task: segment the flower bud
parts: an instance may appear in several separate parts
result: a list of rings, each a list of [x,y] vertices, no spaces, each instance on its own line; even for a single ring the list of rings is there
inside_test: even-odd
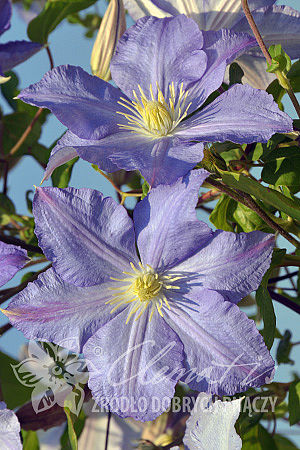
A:
[[[109,5],[103,17],[93,48],[91,56],[91,69],[93,74],[106,81],[111,80],[110,65],[110,61],[115,51],[118,40],[122,36],[126,29],[125,11],[123,3],[123,0],[110,0]]]

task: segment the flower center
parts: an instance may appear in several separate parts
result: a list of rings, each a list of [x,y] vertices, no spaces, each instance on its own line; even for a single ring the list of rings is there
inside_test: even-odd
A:
[[[150,83],[150,91],[151,99],[148,99],[140,86],[138,86],[140,93],[140,100],[135,90],[133,90],[135,101],[130,101],[122,97],[118,103],[132,113],[117,111],[117,113],[126,117],[129,125],[119,124],[120,128],[129,130],[135,133],[142,134],[156,138],[169,135],[186,116],[191,103],[185,106],[188,92],[183,90],[183,84],[181,84],[178,98],[176,98],[174,83],[169,84],[169,98],[166,100],[157,83],[157,98],[154,97],[152,85]]]
[[[131,262],[132,272],[122,272],[129,278],[118,279],[110,277],[112,280],[120,282],[120,286],[109,288],[115,292],[110,300],[105,303],[114,305],[111,314],[120,307],[129,304],[129,313],[127,317],[126,325],[132,316],[137,314],[135,320],[139,319],[149,305],[151,308],[149,320],[150,322],[156,310],[163,318],[162,309],[166,307],[170,310],[170,306],[166,296],[167,290],[175,290],[181,288],[172,283],[183,277],[164,275],[160,275],[154,271],[152,267],[148,265],[145,267],[139,262],[139,270]]]
[[[158,274],[152,272],[143,274],[136,278],[133,284],[132,289],[141,302],[147,301],[152,299],[157,296],[160,291],[162,287],[162,282],[158,279]]]

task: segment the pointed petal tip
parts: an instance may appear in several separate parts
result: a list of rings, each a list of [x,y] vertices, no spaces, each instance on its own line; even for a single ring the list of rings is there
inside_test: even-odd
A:
[[[0,308],[0,310],[4,315],[8,317],[9,312],[7,310]]]

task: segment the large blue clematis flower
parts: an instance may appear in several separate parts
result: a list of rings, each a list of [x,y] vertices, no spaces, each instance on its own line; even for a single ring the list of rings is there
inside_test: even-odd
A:
[[[281,112],[271,96],[248,86],[236,85],[199,112],[198,108],[222,83],[227,64],[244,50],[253,46],[254,39],[247,35],[226,30],[201,32],[195,22],[182,15],[172,18],[160,19],[153,17],[147,17],[140,20],[123,35],[118,44],[116,53],[111,64],[112,79],[123,92],[100,79],[90,76],[79,67],[61,66],[47,73],[41,81],[22,91],[19,98],[28,103],[50,109],[69,130],[53,150],[46,173],[46,179],[56,167],[78,155],[110,172],[120,169],[133,170],[138,169],[152,186],[172,183],[192,169],[203,157],[203,142],[231,140],[238,143],[265,142],[276,132],[288,132],[292,130],[292,121],[285,113]]]
[[[7,244],[1,241],[0,242],[0,286],[4,285],[7,282],[15,275],[17,271],[21,269],[29,259],[25,250],[18,246]]]
[[[135,21],[144,16],[152,15],[158,17],[163,17],[181,14],[185,14],[197,22],[201,30],[218,30],[222,28],[227,28],[237,32],[248,32],[252,35],[250,28],[244,14],[240,0],[199,0],[124,0],[125,6]],[[248,0],[249,7],[267,46],[279,43],[292,59],[300,58],[300,12],[288,6],[274,4],[277,0]],[[258,47],[248,50],[238,58],[238,63],[243,69],[245,74],[243,82],[264,90],[274,78],[274,75],[266,72],[266,61]]]
[[[34,213],[39,243],[53,266],[14,298],[4,312],[14,326],[23,332],[27,338],[61,343],[76,352],[82,352],[87,359],[90,374],[89,385],[98,404],[108,403],[111,410],[122,416],[132,416],[139,420],[151,420],[167,408],[178,380],[183,380],[196,390],[224,394],[233,394],[268,382],[274,370],[274,363],[255,325],[239,308],[236,303],[259,286],[262,277],[269,266],[274,241],[273,236],[258,231],[237,234],[221,231],[214,232],[204,223],[197,220],[195,210],[200,185],[209,173],[201,169],[191,173],[171,186],[159,186],[135,207],[133,222],[123,206],[91,189],[78,189],[38,188],[34,200]],[[118,399],[125,399],[125,406],[118,403]]]
[[[42,45],[37,43],[25,41],[17,41],[9,42],[5,44],[0,44],[0,84],[10,79],[4,76],[4,72],[10,70],[17,65],[23,62],[29,58],[42,48]],[[2,34],[10,28],[10,23],[12,11],[12,7],[9,0],[0,0],[0,35]]]

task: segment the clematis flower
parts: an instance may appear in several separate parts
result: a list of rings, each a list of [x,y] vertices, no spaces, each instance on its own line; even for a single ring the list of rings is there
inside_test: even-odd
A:
[[[20,424],[15,413],[11,410],[7,409],[5,402],[0,402],[0,446],[1,450],[22,450],[23,447],[21,443],[20,434],[21,429]]]
[[[9,77],[4,77],[4,72],[12,69],[12,68],[28,59],[42,48],[42,45],[40,44],[23,40],[24,41],[15,41],[9,42],[5,44],[0,44],[0,84],[5,82],[9,80]],[[12,11],[12,7],[9,0],[0,0],[0,35],[2,34],[10,28],[10,23]]]
[[[150,15],[162,18],[168,16],[184,14],[196,21],[201,30],[218,30],[222,28],[227,28],[237,32],[245,32],[253,35],[245,17],[240,0],[232,0],[228,2],[221,0],[124,0],[124,5],[134,20]],[[292,59],[300,58],[300,12],[288,6],[274,5],[277,0],[248,0],[250,10],[267,46],[274,44],[281,44],[283,48]],[[237,61],[243,70],[245,75],[243,79],[244,83],[248,83],[257,88],[265,89],[274,78],[274,75],[266,72],[266,62],[259,48],[255,48],[240,56]]]
[[[240,143],[265,142],[276,132],[288,132],[292,130],[292,121],[285,113],[281,112],[271,96],[248,86],[236,85],[200,111],[195,112],[222,83],[227,64],[244,50],[253,46],[254,39],[245,34],[237,34],[227,30],[203,32],[199,30],[195,22],[182,15],[172,18],[160,19],[153,17],[147,17],[140,20],[123,35],[119,42],[110,67],[113,80],[123,92],[102,80],[91,76],[78,67],[60,66],[47,73],[41,81],[22,91],[18,97],[29,104],[50,109],[69,130],[53,149],[45,177],[49,177],[54,168],[78,155],[110,173],[119,169],[139,170],[152,186],[172,183],[192,169],[203,158],[203,142],[229,140]]]
[[[240,437],[236,432],[234,425],[239,416],[241,404],[243,397],[232,401],[225,401],[217,400],[212,403],[212,399],[210,395],[200,393],[193,409],[191,413],[191,417],[186,421],[186,432],[183,441],[187,450],[205,450],[210,449],[233,450],[240,450],[242,447],[242,441]],[[172,450],[179,450],[179,447],[173,447]]]
[[[130,416],[143,421],[152,420],[167,408],[178,380],[186,381],[192,389],[230,395],[270,381],[274,368],[274,363],[255,325],[235,304],[250,292],[258,288],[263,275],[269,266],[274,241],[273,236],[259,231],[237,234],[221,231],[214,232],[204,223],[197,220],[195,210],[200,185],[209,173],[200,169],[170,186],[158,186],[135,208],[133,222],[124,207],[94,190],[69,188],[38,188],[34,200],[34,213],[39,243],[53,266],[16,296],[4,312],[14,326],[30,339],[45,340],[56,343],[64,341],[64,346],[77,353],[83,353],[90,373],[89,386],[98,405],[109,405],[111,410],[124,417]]]
[[[0,286],[4,285],[7,282],[15,275],[17,271],[21,269],[29,259],[25,250],[18,246],[7,244],[1,241],[0,242]]]

